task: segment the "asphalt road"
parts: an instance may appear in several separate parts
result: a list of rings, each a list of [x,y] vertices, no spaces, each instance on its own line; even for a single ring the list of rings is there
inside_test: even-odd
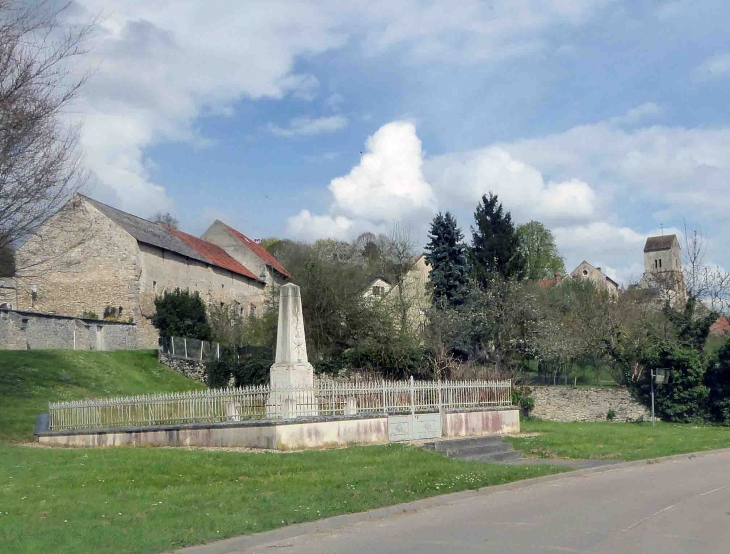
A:
[[[549,482],[539,482],[517,488],[456,499],[450,504],[358,523],[324,532],[317,532],[254,546],[232,545],[228,552],[307,554],[391,553],[506,553],[681,554],[730,553],[730,452],[725,452],[658,463],[605,469],[598,473],[568,476]]]

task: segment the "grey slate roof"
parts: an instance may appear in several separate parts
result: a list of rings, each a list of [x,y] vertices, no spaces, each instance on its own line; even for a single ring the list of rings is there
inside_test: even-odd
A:
[[[132,215],[82,195],[79,195],[87,202],[121,227],[138,241],[170,251],[207,264],[211,263],[163,226]]]
[[[670,250],[674,242],[677,238],[675,234],[671,234],[673,235],[668,235],[649,237],[646,242],[644,249],[644,252],[650,252],[666,250]]]

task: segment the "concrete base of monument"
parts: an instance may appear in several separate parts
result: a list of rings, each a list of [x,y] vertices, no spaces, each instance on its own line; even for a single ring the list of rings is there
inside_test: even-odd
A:
[[[285,451],[387,443],[389,439],[388,418],[384,415],[366,414],[348,416],[299,418],[287,420],[258,420],[237,422],[176,425],[67,431],[51,431],[41,428],[36,428],[36,437],[41,444],[64,447],[157,446],[173,447],[188,446],[219,447],[239,447],[280,450]],[[519,431],[519,410],[502,408],[485,410],[452,410],[445,413],[443,419],[443,436],[459,436],[514,433]]]

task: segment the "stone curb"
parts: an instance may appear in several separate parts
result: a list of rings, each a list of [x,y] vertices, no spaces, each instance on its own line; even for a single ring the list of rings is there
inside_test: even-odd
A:
[[[247,549],[269,543],[290,539],[304,535],[332,530],[369,521],[411,513],[432,508],[447,506],[463,500],[511,491],[560,480],[577,478],[602,473],[606,473],[639,466],[667,463],[713,455],[730,453],[730,448],[674,455],[658,458],[640,460],[571,471],[535,478],[516,481],[502,485],[494,485],[478,489],[445,494],[358,513],[340,515],[316,521],[298,524],[260,533],[235,537],[200,545],[169,551],[180,554],[228,554],[243,553]]]

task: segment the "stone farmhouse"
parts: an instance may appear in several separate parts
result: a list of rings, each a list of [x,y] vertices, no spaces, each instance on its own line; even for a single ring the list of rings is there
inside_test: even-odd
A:
[[[253,315],[261,312],[267,297],[267,286],[279,285],[289,279],[289,274],[265,249],[238,231],[216,221],[206,233],[207,240],[126,213],[82,195],[76,195],[17,251],[19,266],[27,269],[20,277],[17,295],[13,292],[14,308],[77,317],[91,312],[101,317],[106,308],[114,308],[120,321],[131,320],[138,324],[137,345],[143,348],[157,347],[158,333],[149,320],[155,313],[154,299],[165,291],[177,288],[198,292],[208,305],[231,305],[236,313]]]

